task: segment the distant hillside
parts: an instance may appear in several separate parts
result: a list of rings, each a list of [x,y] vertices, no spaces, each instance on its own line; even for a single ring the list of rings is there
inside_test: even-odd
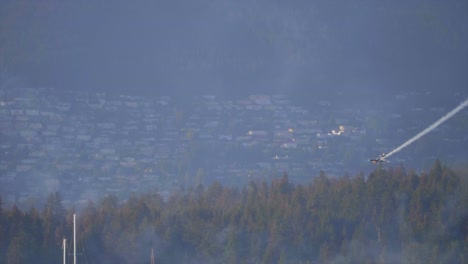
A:
[[[156,1],[132,2],[117,0],[108,5],[97,1],[85,5],[72,1],[1,0],[0,8],[0,66],[23,78],[27,85],[79,91],[134,93],[157,96],[214,93],[219,95],[242,96],[259,93],[264,94],[282,93],[289,95],[299,94],[306,97],[323,96],[333,92],[349,90],[359,94],[390,91],[397,92],[413,91],[420,92],[441,90],[451,93],[466,91],[468,61],[467,0],[436,1],[361,1],[357,3],[346,1],[236,1]]]
[[[16,203],[23,208],[28,208],[44,200],[48,193],[59,190],[67,190],[63,195],[65,206],[85,205],[88,200],[98,200],[109,193],[123,198],[131,194],[157,189],[164,193],[200,183],[207,185],[217,180],[225,185],[242,185],[252,180],[269,180],[286,172],[293,183],[306,182],[323,171],[334,177],[370,172],[374,167],[368,160],[398,146],[451,109],[453,105],[441,100],[429,106],[425,103],[440,97],[425,93],[403,93],[364,104],[350,101],[347,93],[336,93],[330,98],[312,97],[307,107],[301,106],[287,96],[280,94],[253,94],[239,99],[209,94],[186,97],[182,100],[171,96],[140,96],[109,93],[68,91],[45,88],[0,89],[0,183],[0,191],[6,204]],[[383,166],[389,168],[409,164],[420,173],[437,158],[452,166],[463,166],[467,159],[466,144],[468,127],[466,111],[462,111],[438,128],[393,157]],[[447,97],[451,101],[459,100],[457,96]]]

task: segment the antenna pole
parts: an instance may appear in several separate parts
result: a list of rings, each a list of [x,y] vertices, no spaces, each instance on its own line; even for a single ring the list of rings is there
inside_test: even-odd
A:
[[[76,264],[76,214],[74,214],[73,217],[73,237],[74,243],[73,241],[74,248],[74,252],[73,254],[74,258],[74,262],[72,263]]]
[[[67,239],[63,238],[63,264],[66,264],[66,240]]]

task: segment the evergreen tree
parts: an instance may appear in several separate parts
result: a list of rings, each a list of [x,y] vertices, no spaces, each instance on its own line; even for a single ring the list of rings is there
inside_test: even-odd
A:
[[[466,171],[455,172],[436,161],[429,172],[418,174],[411,170],[378,168],[366,178],[361,174],[354,177],[331,178],[322,173],[307,185],[295,185],[290,183],[286,174],[270,183],[253,181],[243,188],[226,187],[216,182],[205,189],[201,186],[184,191],[176,192],[166,201],[156,194],[133,195],[126,201],[120,204],[115,196],[105,197],[97,207],[91,202],[79,215],[78,223],[79,235],[78,240],[85,244],[87,257],[101,263],[117,262],[122,263],[144,262],[154,244],[158,249],[157,259],[168,263],[216,263],[216,259],[224,263],[292,263],[339,262],[362,263],[466,263],[468,246],[467,211],[468,183]],[[38,263],[56,263],[61,261],[60,243],[64,235],[70,237],[72,209],[67,211],[63,208],[59,193],[54,193],[49,196],[41,215],[34,207],[24,214],[18,207],[3,208],[0,217],[0,263],[23,263],[31,261]]]
[[[65,210],[62,204],[62,200],[61,195],[57,192],[55,192],[50,194],[48,198],[44,207],[42,215],[43,219],[43,252],[47,260],[51,262],[58,262],[60,259],[60,247],[62,243],[62,240],[65,235],[66,226],[65,215]]]
[[[9,264],[16,264],[31,263],[36,262],[38,256],[34,254],[34,249],[36,246],[33,239],[24,231],[22,230],[16,234],[11,241],[8,247],[6,263]]]

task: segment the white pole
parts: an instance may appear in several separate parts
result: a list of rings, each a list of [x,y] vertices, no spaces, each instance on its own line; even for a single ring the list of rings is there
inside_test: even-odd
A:
[[[74,258],[74,262],[72,263],[76,264],[76,214],[74,214],[73,217],[73,234],[74,244],[73,242],[74,246],[74,252],[73,254]]]
[[[66,264],[66,240],[64,237],[63,242],[63,264]]]

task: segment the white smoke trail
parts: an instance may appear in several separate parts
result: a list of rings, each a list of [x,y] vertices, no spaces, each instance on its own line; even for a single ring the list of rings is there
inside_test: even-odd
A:
[[[392,155],[398,152],[420,138],[434,129],[443,123],[468,105],[468,97],[467,99],[457,107],[442,117],[434,123],[419,133],[415,136],[404,143],[400,146],[385,155],[385,159]]]

